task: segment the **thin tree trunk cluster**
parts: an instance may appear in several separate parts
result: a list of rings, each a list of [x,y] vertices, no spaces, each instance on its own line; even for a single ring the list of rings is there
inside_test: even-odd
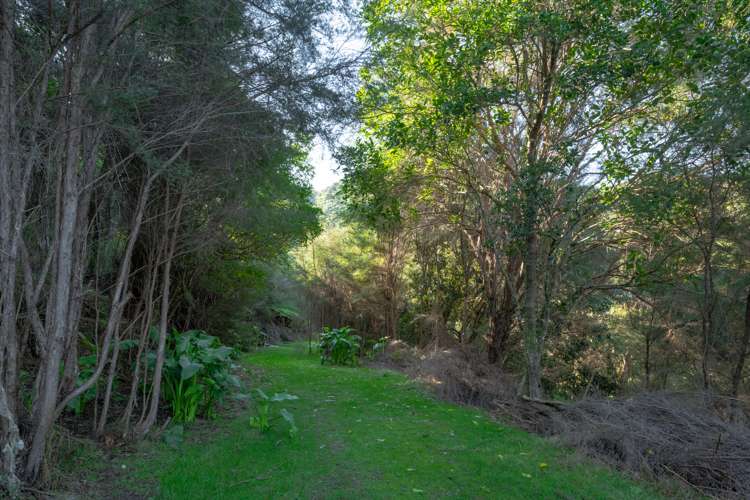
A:
[[[3,489],[15,497],[22,483],[45,479],[48,438],[62,415],[81,407],[96,436],[113,429],[125,437],[144,437],[157,424],[164,401],[161,387],[166,348],[172,327],[192,323],[194,302],[180,304],[184,317],[175,319],[177,283],[188,288],[198,270],[178,267],[181,258],[196,252],[222,257],[221,250],[259,229],[243,227],[254,194],[262,192],[266,199],[299,197],[301,210],[309,206],[309,189],[293,173],[299,147],[327,115],[342,112],[339,91],[328,89],[329,79],[348,76],[351,60],[322,59],[308,49],[319,42],[312,33],[325,27],[324,14],[332,6],[319,4],[311,11],[308,0],[279,4],[263,0],[253,7],[239,1],[202,3],[200,8],[180,2],[97,2],[90,0],[35,2],[0,0],[0,464]],[[271,240],[270,249],[245,244],[241,258],[284,253],[295,241],[304,240],[316,222],[312,216],[298,227],[276,231],[281,242]],[[297,9],[315,14],[279,23]],[[268,31],[255,30],[257,20],[269,25]],[[233,241],[227,234],[231,224],[238,228]],[[285,101],[284,110],[273,103]]]

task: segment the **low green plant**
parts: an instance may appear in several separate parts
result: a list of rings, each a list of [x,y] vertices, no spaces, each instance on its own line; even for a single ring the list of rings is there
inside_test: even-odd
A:
[[[349,327],[334,328],[324,327],[323,331],[320,336],[320,342],[321,364],[329,363],[335,365],[356,365],[358,361],[358,357],[360,353],[362,340],[360,336],[353,334],[353,329]]]
[[[380,338],[372,343],[370,347],[367,352],[368,358],[373,359],[377,357],[377,356],[385,351],[385,348],[390,337],[385,336]]]
[[[98,360],[97,354],[89,354],[78,357],[78,371],[75,386],[79,387],[89,380],[95,371]],[[72,411],[77,416],[82,415],[88,403],[95,399],[98,387],[94,385],[82,394],[72,400],[66,405],[67,409]],[[119,342],[119,349],[121,353],[137,346],[137,342],[130,340],[124,340]],[[113,388],[116,388],[117,380],[115,379],[113,383]],[[91,344],[92,349],[96,349],[95,345]],[[110,351],[115,347],[110,347]]]
[[[251,417],[250,426],[257,429],[262,433],[269,431],[272,426],[272,421],[276,418],[280,417],[284,419],[289,426],[288,433],[290,437],[294,437],[298,431],[293,414],[284,408],[280,408],[278,417],[273,416],[271,410],[272,403],[288,400],[295,400],[299,398],[294,395],[286,393],[275,393],[271,398],[260,389],[255,390],[256,397],[257,413]]]
[[[216,405],[231,387],[239,387],[239,380],[231,374],[232,360],[235,354],[234,349],[222,345],[217,338],[198,330],[192,330],[180,333],[174,330],[170,336],[164,367],[164,380],[165,396],[172,410],[173,418],[176,422],[193,422],[199,414],[207,418],[214,418]]]
[[[78,387],[87,381],[94,373],[97,362],[97,354],[92,354],[79,357],[78,362],[79,367],[76,382],[76,387]],[[86,405],[96,397],[96,388],[92,387],[80,395],[67,403],[67,408],[73,412],[76,416],[80,416],[83,412]]]

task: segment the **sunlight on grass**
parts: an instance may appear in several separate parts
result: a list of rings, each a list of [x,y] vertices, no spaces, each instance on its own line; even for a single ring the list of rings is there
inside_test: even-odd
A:
[[[400,374],[369,369],[320,366],[317,356],[310,356],[299,344],[261,351],[248,357],[248,363],[262,369],[271,383],[262,385],[264,390],[298,394],[299,399],[284,404],[294,415],[300,432],[292,439],[279,421],[264,435],[249,426],[251,413],[229,421],[218,422],[213,434],[199,443],[184,443],[177,451],[161,444],[146,459],[133,464],[137,480],[159,480],[161,499],[258,498],[597,498],[657,498],[649,488],[601,467],[592,465],[537,437],[496,423],[476,409],[460,407],[434,400]]]

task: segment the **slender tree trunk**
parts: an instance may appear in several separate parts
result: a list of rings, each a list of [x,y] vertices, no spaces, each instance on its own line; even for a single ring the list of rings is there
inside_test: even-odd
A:
[[[171,268],[176,249],[179,232],[180,217],[182,208],[183,194],[179,195],[173,224],[173,228],[164,266],[162,281],[162,297],[160,309],[159,336],[150,404],[148,413],[143,421],[139,423],[135,431],[137,436],[141,437],[145,436],[156,422],[159,402],[163,367],[164,363],[168,330],[171,275]],[[169,207],[169,201],[167,196],[166,208],[168,213]],[[169,235],[169,230],[164,233]],[[167,215],[167,221],[171,219]],[[167,229],[170,223],[167,222]]]
[[[713,241],[711,241],[708,248],[704,250],[703,254],[704,264],[704,272],[701,323],[702,331],[702,347],[701,366],[703,382],[703,389],[708,390],[711,384],[709,366],[710,351],[711,343],[713,339],[714,328],[715,292],[713,278]]]
[[[538,306],[538,265],[539,243],[538,237],[534,231],[527,239],[526,255],[524,261],[524,282],[523,317],[523,336],[526,344],[527,364],[527,387],[529,397],[537,399],[542,398],[541,369],[542,347],[539,333],[537,312]]]
[[[83,302],[84,288],[84,276],[88,259],[88,248],[89,214],[93,189],[84,187],[90,185],[94,178],[99,146],[102,134],[97,130],[83,131],[82,142],[84,154],[84,165],[79,180],[79,185],[83,187],[78,203],[73,261],[73,271],[71,287],[68,323],[68,331],[66,337],[64,372],[60,385],[60,394],[67,394],[75,389],[78,376],[78,341],[77,334]]]
[[[123,437],[127,436],[130,432],[131,419],[138,393],[138,386],[140,379],[140,374],[141,362],[145,349],[149,342],[148,332],[150,328],[153,315],[153,304],[155,287],[157,280],[156,272],[158,272],[157,263],[161,254],[158,251],[156,257],[151,260],[146,270],[148,277],[146,289],[147,293],[144,300],[144,313],[137,353],[135,359],[135,366],[128,399],[121,421],[123,429]]]
[[[644,362],[645,374],[645,389],[650,391],[651,385],[651,346],[652,342],[651,335],[651,331],[648,331],[645,336],[645,352],[644,356],[645,358]]]
[[[13,63],[14,58],[15,2],[11,0],[0,0],[0,237],[0,445],[2,449],[0,455],[0,488],[5,489],[10,496],[15,497],[20,493],[20,482],[17,476],[17,454],[21,450],[19,433],[17,425],[17,414],[19,359],[16,318],[16,288],[18,252],[25,198],[25,192],[19,193],[21,175],[18,171],[19,160],[16,148],[16,119]]]
[[[36,349],[40,359],[44,359],[46,346],[46,332],[45,327],[39,315],[38,306],[40,297],[54,258],[54,248],[49,251],[38,277],[35,280],[31,266],[31,257],[22,239],[21,242],[21,259],[24,278],[25,304],[31,325],[35,335]]]
[[[83,113],[81,99],[81,83],[83,76],[83,65],[81,61],[83,40],[77,35],[70,43],[70,50],[66,63],[66,82],[65,89],[68,96],[68,103],[65,110],[65,162],[62,174],[62,192],[59,236],[56,257],[55,295],[48,343],[46,347],[46,357],[41,366],[41,382],[34,412],[34,426],[32,432],[31,446],[24,471],[28,480],[33,482],[38,477],[42,463],[47,436],[55,417],[54,412],[58,394],[61,364],[69,323],[70,298],[77,216],[79,200],[78,169],[80,163],[81,133]],[[68,33],[78,32],[80,17],[80,2],[72,1],[69,8],[70,18]]]
[[[0,445],[3,449],[0,449],[1,459],[0,466],[0,488],[4,489],[12,499],[19,496],[21,483],[16,474],[16,463],[17,455],[23,448],[23,443],[15,419],[14,413],[9,406],[5,389],[0,383],[0,418],[4,431],[3,441]]]
[[[510,335],[517,308],[517,302],[514,296],[513,289],[513,284],[511,280],[515,280],[517,275],[519,266],[518,259],[512,257],[507,264],[507,272],[499,305],[495,305],[491,310],[490,319],[490,336],[488,344],[488,361],[492,364],[504,361],[507,350],[507,345]]]
[[[114,381],[117,372],[117,368],[120,351],[120,335],[119,326],[117,326],[115,331],[113,351],[111,357],[105,389],[104,399],[102,404],[102,408],[95,431],[97,436],[101,436],[103,433],[106,425],[111,399]]]
[[[739,395],[739,391],[742,380],[743,371],[747,356],[750,342],[750,288],[746,298],[746,303],[744,323],[744,332],[738,349],[736,361],[732,376],[731,392],[732,400],[733,418],[737,419],[737,415],[741,412],[737,399]]]
[[[95,371],[89,379],[66,396],[57,406],[55,412],[55,418],[61,413],[66,404],[82,394],[94,385],[103,372],[108,356],[111,340],[120,323],[123,309],[130,297],[130,293],[128,292],[131,260],[141,229],[152,182],[154,178],[150,177],[144,184],[140,194],[133,222],[125,252],[122,258],[112,298],[112,303],[99,357]]]

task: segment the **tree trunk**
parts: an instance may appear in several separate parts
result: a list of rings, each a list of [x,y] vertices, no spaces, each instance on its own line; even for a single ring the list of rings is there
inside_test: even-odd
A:
[[[710,387],[710,377],[709,366],[710,348],[713,337],[714,327],[715,293],[713,279],[712,255],[713,241],[710,242],[709,248],[703,251],[704,267],[703,272],[704,276],[701,318],[702,342],[702,347],[701,366],[703,382],[703,389],[707,391]]]
[[[148,413],[143,421],[139,423],[135,431],[137,437],[143,437],[148,433],[156,421],[160,396],[162,373],[164,363],[168,328],[171,275],[171,268],[176,249],[179,232],[180,217],[182,208],[183,195],[181,194],[178,200],[173,224],[173,228],[164,266],[162,281],[162,298],[160,308],[159,337],[150,404]],[[166,210],[169,211],[169,200],[167,196]],[[169,218],[167,214],[167,228],[169,228]],[[169,236],[169,230],[164,233]]]
[[[114,381],[116,375],[120,349],[120,336],[119,327],[116,327],[113,350],[109,367],[101,413],[95,430],[96,436],[101,436],[103,433],[106,425],[111,399]],[[106,352],[101,355],[106,356]]]
[[[9,407],[5,389],[0,383],[0,419],[5,430],[2,443],[0,467],[0,488],[4,489],[8,494],[10,498],[15,498],[19,496],[21,483],[16,474],[16,459],[17,453],[23,449],[23,445],[15,419],[14,414]]]
[[[528,396],[534,399],[539,399],[543,396],[541,380],[541,369],[542,347],[538,329],[537,306],[538,298],[538,265],[539,243],[538,237],[534,231],[527,239],[527,245],[524,263],[524,288],[523,321],[523,337],[526,345],[527,363],[527,382]]]
[[[737,358],[733,372],[731,389],[733,416],[735,419],[740,412],[740,408],[738,402],[739,390],[742,380],[742,376],[750,342],[750,288],[746,299],[746,303],[744,323],[744,332],[738,349]]]
[[[11,0],[0,0],[0,242],[0,445],[2,449],[0,455],[0,487],[6,490],[11,497],[16,497],[20,492],[20,482],[17,476],[16,464],[17,454],[22,448],[17,425],[18,349],[16,318],[16,287],[18,252],[23,213],[25,206],[25,186],[20,185],[19,158],[16,149],[16,119],[13,63],[14,58],[15,2]]]
[[[96,369],[89,379],[66,396],[58,405],[55,411],[55,418],[63,410],[66,404],[85,392],[94,385],[103,372],[108,356],[111,340],[119,325],[123,309],[130,297],[130,293],[128,292],[131,260],[143,222],[144,215],[153,177],[145,182],[140,194],[133,223],[124,255],[123,255],[113,293],[109,316]]]
[[[83,41],[77,35],[71,42],[66,64],[65,89],[69,99],[65,111],[65,162],[62,174],[62,188],[60,204],[61,216],[56,258],[55,293],[46,357],[42,362],[39,392],[33,413],[34,426],[32,431],[31,447],[28,455],[24,473],[28,480],[33,482],[38,476],[42,464],[47,435],[54,421],[63,352],[69,325],[70,298],[77,216],[79,199],[78,169],[80,162],[81,134],[83,112],[81,98],[81,83],[83,76],[83,66],[81,59]],[[68,32],[72,34],[78,32],[80,17],[80,2],[71,2]]]
[[[161,254],[157,252],[156,257],[152,259],[146,270],[148,278],[146,287],[147,291],[144,301],[144,312],[139,341],[138,348],[135,359],[135,366],[128,399],[121,421],[123,429],[123,437],[127,436],[130,431],[131,419],[138,393],[138,386],[140,379],[141,360],[144,352],[149,341],[148,333],[150,328],[153,315],[153,303],[155,287],[157,279],[156,274],[158,270],[158,260]]]
[[[645,358],[644,362],[645,374],[645,388],[648,392],[651,386],[651,365],[650,361],[651,355],[651,345],[652,343],[651,332],[652,331],[648,330],[645,336]]]
[[[84,131],[82,135],[82,143],[84,155],[84,165],[79,180],[79,185],[83,187],[80,194],[77,211],[76,232],[74,239],[73,267],[68,318],[68,330],[66,338],[64,371],[60,386],[60,394],[66,394],[71,392],[75,389],[78,378],[78,340],[77,336],[83,302],[84,288],[84,275],[87,267],[88,247],[89,216],[92,194],[93,190],[89,187],[94,178],[99,146],[102,134],[97,130],[92,131]]]
[[[488,345],[488,359],[489,363],[494,364],[498,362],[502,363],[507,353],[507,343],[510,337],[511,330],[517,309],[517,303],[513,291],[513,284],[511,280],[515,280],[518,272],[518,259],[512,256],[507,265],[507,273],[499,306],[493,306],[490,316],[490,333]]]

